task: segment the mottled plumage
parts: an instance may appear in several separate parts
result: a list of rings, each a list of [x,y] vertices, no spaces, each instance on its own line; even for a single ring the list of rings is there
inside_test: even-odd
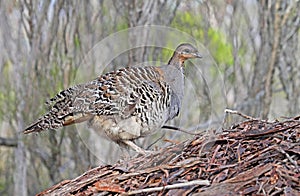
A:
[[[126,144],[143,154],[143,150],[134,144],[132,140],[149,135],[160,129],[167,121],[178,115],[183,97],[184,83],[184,60],[191,58],[201,58],[196,48],[189,44],[181,44],[177,48],[167,65],[160,66],[130,67],[107,73],[90,82],[71,87],[59,93],[47,102],[49,108],[49,112],[25,129],[24,133],[38,132],[49,129],[56,129],[63,126],[86,121],[95,129],[102,131],[112,140],[120,144]]]

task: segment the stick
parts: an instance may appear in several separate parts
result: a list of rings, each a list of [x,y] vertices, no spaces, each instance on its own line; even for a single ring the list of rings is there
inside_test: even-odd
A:
[[[207,180],[193,180],[195,181],[191,181],[183,183],[179,183],[171,185],[167,185],[162,187],[158,187],[142,189],[137,190],[126,193],[124,194],[127,195],[131,195],[143,193],[154,192],[170,189],[180,188],[183,187],[197,185],[206,185],[206,186],[210,185],[210,182]]]
[[[244,118],[251,120],[256,120],[264,122],[268,122],[265,120],[263,120],[249,116],[238,111],[229,109],[225,109],[224,112],[227,113],[236,114]]]
[[[291,156],[284,150],[280,147],[279,147],[277,148],[276,149],[276,150],[285,155],[290,162],[295,166],[298,171],[300,171],[298,165],[297,166],[297,161],[293,160]]]

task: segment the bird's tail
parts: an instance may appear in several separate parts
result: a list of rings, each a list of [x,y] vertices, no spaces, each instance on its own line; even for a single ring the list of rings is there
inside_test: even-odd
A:
[[[54,114],[56,113],[50,112],[41,117],[33,123],[26,128],[25,129],[23,132],[25,134],[31,133],[34,132],[39,132],[50,129],[55,129],[63,126],[63,121],[56,117],[58,116]]]
[[[50,112],[48,113],[27,127],[23,132],[25,134],[36,132],[39,132],[50,129],[56,129],[65,126],[86,121],[92,118],[93,116],[94,115],[83,113],[71,114],[65,115],[67,116],[60,117],[56,114],[52,112]]]
[[[55,97],[51,99],[46,103],[49,107],[50,111],[30,125],[22,132],[26,134],[34,132],[39,132],[50,129],[56,129],[65,126],[85,121],[90,119],[94,116],[91,114],[86,112],[82,112],[79,106],[75,107],[73,104],[73,99],[78,93],[82,91],[83,85],[76,85],[58,93]]]

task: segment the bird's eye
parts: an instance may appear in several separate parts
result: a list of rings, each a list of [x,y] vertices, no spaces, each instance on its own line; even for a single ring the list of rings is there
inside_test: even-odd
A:
[[[186,53],[190,53],[190,50],[188,49],[184,49],[183,52]]]

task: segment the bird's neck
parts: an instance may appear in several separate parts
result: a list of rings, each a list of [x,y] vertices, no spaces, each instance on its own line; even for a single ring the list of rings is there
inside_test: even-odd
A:
[[[171,87],[171,88],[176,95],[179,99],[179,103],[180,105],[183,98],[184,84],[184,61],[185,59],[180,58],[178,54],[174,53],[174,54],[169,61],[168,64],[162,67],[161,68],[161,69],[164,73],[164,79]]]
[[[185,59],[180,57],[180,55],[178,53],[174,52],[173,56],[171,58],[168,63],[168,65],[169,65],[173,66],[177,68],[183,72],[184,64]]]

